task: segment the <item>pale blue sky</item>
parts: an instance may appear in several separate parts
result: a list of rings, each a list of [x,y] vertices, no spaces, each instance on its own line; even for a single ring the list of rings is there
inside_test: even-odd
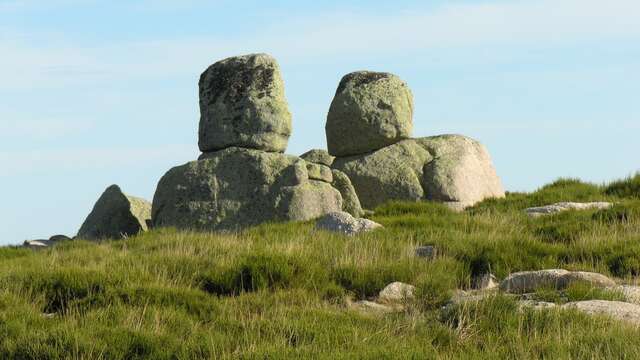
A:
[[[168,168],[196,158],[198,112],[197,79],[206,66],[225,57],[254,52],[271,52],[281,64],[295,129],[287,153],[299,154],[310,148],[325,148],[324,127],[326,113],[340,77],[350,71],[364,69],[394,72],[407,81],[415,96],[414,136],[459,133],[479,139],[488,147],[507,190],[530,190],[563,175],[601,183],[640,171],[640,0],[602,0],[350,1],[303,1],[53,0],[0,0],[0,220],[0,244],[18,243],[27,238],[42,238],[57,233],[74,235],[103,189],[116,182],[128,193],[151,199],[157,182]]]

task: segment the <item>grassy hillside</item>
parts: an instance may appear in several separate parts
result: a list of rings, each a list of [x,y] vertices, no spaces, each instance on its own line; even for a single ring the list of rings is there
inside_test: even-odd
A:
[[[219,234],[180,232],[169,229],[156,230],[128,240],[99,243],[75,241],[42,251],[14,248],[0,249],[0,359],[97,359],[320,358],[343,359],[420,358],[640,358],[640,330],[608,319],[591,317],[573,311],[519,309],[515,301],[502,296],[444,313],[440,310],[455,289],[468,288],[472,276],[489,270],[501,279],[513,271],[559,267],[600,272],[631,282],[640,274],[640,175],[605,187],[568,180],[558,181],[530,194],[510,193],[506,199],[486,201],[460,215],[434,203],[390,203],[378,209],[372,219],[385,225],[383,230],[352,238],[314,231],[312,223],[264,225],[239,234]],[[345,307],[347,297],[362,299],[373,296],[392,280],[417,285],[417,300],[403,313],[379,316],[358,313]],[[571,212],[531,220],[522,211],[525,207],[568,201],[613,201],[619,204],[610,210]],[[414,257],[415,246],[433,244],[440,250],[437,260],[429,261]],[[588,289],[576,289],[569,294],[572,300],[612,296]]]

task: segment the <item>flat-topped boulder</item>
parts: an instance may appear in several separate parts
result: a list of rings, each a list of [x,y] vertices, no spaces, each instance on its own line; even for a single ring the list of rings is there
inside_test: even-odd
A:
[[[329,153],[334,156],[347,156],[368,153],[410,137],[412,132],[413,96],[407,84],[395,75],[387,73],[364,71],[349,73],[342,78],[330,107],[325,128]]]
[[[459,135],[443,135],[439,136],[403,140],[397,143],[367,154],[336,158],[332,167],[343,172],[348,176],[356,191],[361,205],[369,210],[390,200],[403,200],[407,201],[432,200],[446,203],[454,209],[459,210],[472,205],[484,199],[494,197],[499,198],[505,196],[503,187],[486,148],[475,140]]]
[[[307,162],[295,156],[235,147],[231,147],[217,152],[203,154],[200,159],[171,169],[159,182],[153,201],[152,218],[155,226],[173,226],[179,228],[214,230],[233,230],[272,221],[295,221],[312,219],[333,211],[339,211],[343,208],[341,194],[327,182],[314,179],[308,175]]]
[[[316,229],[332,232],[340,233],[348,236],[352,236],[372,231],[383,226],[371,220],[362,218],[356,218],[344,211],[337,211],[328,213],[320,218],[316,222]]]
[[[331,166],[335,158],[335,157],[329,154],[326,150],[318,149],[312,149],[299,156],[303,159],[310,162],[327,166]]]
[[[607,316],[613,319],[629,323],[637,326],[640,325],[640,305],[617,301],[597,300],[588,300],[568,303],[562,306],[563,309],[574,309],[589,315],[594,315]]]
[[[216,151],[232,146],[249,148],[275,152],[285,152],[292,128],[291,117],[285,97],[284,85],[278,64],[274,58],[266,54],[253,54],[244,56],[232,57],[219,61],[212,65],[201,75],[199,83],[200,104],[199,145],[201,151],[206,152]]]
[[[77,238],[90,240],[111,239],[119,239],[134,235],[147,230],[147,223],[151,218],[151,204],[144,199],[127,195],[116,185],[111,185],[104,192],[98,200],[78,232]]]

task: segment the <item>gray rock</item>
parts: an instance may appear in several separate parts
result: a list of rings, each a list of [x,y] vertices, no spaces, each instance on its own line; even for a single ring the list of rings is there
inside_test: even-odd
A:
[[[594,287],[606,288],[611,287],[616,285],[615,281],[599,273],[576,271],[571,272],[561,269],[548,269],[550,270],[528,271],[519,272],[509,275],[500,285],[501,290],[509,292],[522,294],[532,292],[539,288],[543,288],[559,290],[563,290],[575,283],[580,282],[584,282],[589,284]]]
[[[39,239],[35,240],[25,240],[23,243],[23,247],[25,247],[33,249],[43,249],[51,246],[55,243],[54,242],[44,239]]]
[[[524,210],[529,216],[533,217],[537,217],[541,216],[554,214],[565,211],[574,210],[584,210],[605,209],[610,208],[614,204],[606,202],[591,202],[587,203],[567,202],[562,202],[554,204],[538,207],[533,207]]]
[[[306,162],[306,166],[308,174],[309,179],[321,181],[329,183],[333,183],[333,176],[331,168],[327,166],[315,163],[310,162]]]
[[[522,300],[517,303],[519,304],[521,308],[531,308],[535,310],[539,310],[555,308],[557,306],[555,303],[542,301],[530,300]]]
[[[49,238],[49,241],[53,242],[66,241],[72,240],[72,239],[65,235],[54,235]]]
[[[372,231],[383,226],[370,220],[361,218],[355,218],[348,213],[340,211],[338,212],[332,212],[325,215],[316,221],[316,229],[341,233],[350,236],[356,235],[362,233]]]
[[[546,269],[548,270],[526,271],[518,272],[511,274],[500,283],[500,290],[507,292],[520,294],[533,292],[539,288],[544,288],[557,289],[560,282],[561,277],[570,273],[566,270],[560,269]]]
[[[342,210],[357,218],[362,217],[364,213],[357,195],[356,191],[347,175],[340,171],[335,169],[332,170],[333,180],[332,186],[340,192],[343,200],[343,206]]]
[[[362,71],[348,74],[342,78],[330,107],[325,128],[329,153],[335,156],[344,156],[362,154],[377,150],[411,136],[412,129],[413,103],[413,96],[406,83],[393,74]]]
[[[569,303],[562,306],[563,309],[575,309],[581,312],[591,315],[601,315],[608,316],[614,319],[630,323],[636,325],[640,325],[640,305],[639,305],[616,301],[594,300],[588,300]]]
[[[377,315],[381,315],[404,311],[403,308],[399,306],[392,306],[381,304],[374,302],[366,300],[363,300],[347,304],[351,309],[359,312],[364,314]]]
[[[504,190],[486,149],[476,141],[460,135],[444,135],[440,136],[405,140],[368,154],[336,158],[332,167],[345,173],[351,181],[356,191],[361,204],[365,208],[374,208],[390,200],[416,201],[425,199],[444,202],[454,209],[462,209],[487,198],[496,197],[504,197]]]
[[[416,288],[414,286],[400,282],[393,282],[385,287],[383,290],[381,290],[378,296],[378,302],[383,303],[391,304],[398,303],[404,303],[413,300],[415,297],[415,292]]]
[[[434,260],[437,255],[437,250],[434,246],[430,245],[425,245],[427,246],[420,246],[415,249],[415,253],[417,257],[426,258],[424,259],[430,260]]]
[[[477,276],[472,279],[471,284],[472,289],[477,290],[489,290],[497,288],[499,284],[496,277],[493,274],[487,273]]]
[[[151,204],[143,199],[124,194],[117,185],[112,185],[105,190],[82,225],[77,235],[78,238],[90,240],[111,239],[119,239],[134,235],[147,230],[147,222],[151,217]]]
[[[635,304],[640,305],[640,286],[626,285],[619,286],[614,286],[607,289],[612,291],[619,292],[624,298],[625,302],[627,302]]]
[[[233,230],[272,221],[309,220],[342,208],[342,200],[339,192],[328,183],[310,179],[305,161],[295,156],[234,147],[215,152],[203,154],[198,161],[190,162],[172,169],[163,176],[159,183],[154,196],[152,213],[154,226],[170,226],[181,228],[211,230]]]
[[[591,272],[575,271],[561,276],[558,282],[558,289],[562,289],[566,288],[575,283],[580,282],[584,282],[589,284],[593,287],[598,287],[602,288],[607,287],[611,287],[616,285],[615,281],[602,274]]]
[[[331,166],[335,158],[329,154],[326,150],[317,149],[313,149],[299,156],[303,159],[309,162],[315,163],[327,166]]]
[[[276,59],[266,54],[252,54],[243,56],[228,58],[211,65],[201,76],[199,81],[201,118],[199,128],[199,146],[201,151],[206,152],[214,151],[234,146],[277,152],[282,152],[286,149],[292,126],[291,119],[284,93],[284,85]]]

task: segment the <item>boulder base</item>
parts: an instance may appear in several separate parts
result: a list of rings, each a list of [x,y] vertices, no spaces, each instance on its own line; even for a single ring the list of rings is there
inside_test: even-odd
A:
[[[306,162],[298,157],[276,153],[232,147],[216,152],[203,154],[198,161],[190,162],[172,169],[160,180],[153,201],[152,218],[155,226],[171,226],[182,228],[209,230],[232,230],[271,221],[308,220],[342,208],[342,200],[339,192],[326,182],[310,179]]]
[[[371,209],[390,200],[416,201],[425,199],[443,202],[457,210],[470,206],[486,198],[506,196],[486,148],[475,140],[459,135],[442,135],[438,136],[404,140],[368,154],[336,158],[332,167],[345,173],[351,181],[356,191],[361,204],[364,208]]]

